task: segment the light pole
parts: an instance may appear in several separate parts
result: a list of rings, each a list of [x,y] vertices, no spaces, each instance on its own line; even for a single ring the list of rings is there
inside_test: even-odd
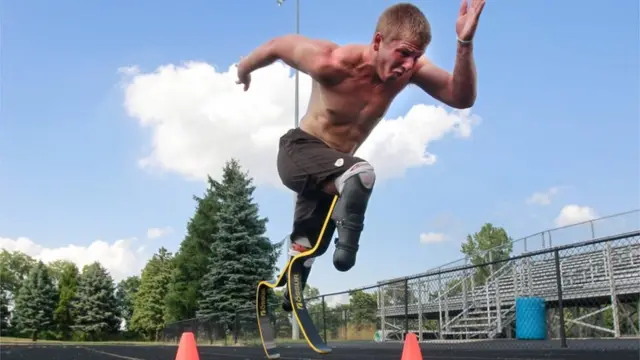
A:
[[[299,71],[295,68],[295,76],[294,117],[294,127],[298,128],[299,122]],[[298,324],[295,320],[291,313],[290,318],[292,325],[292,339],[297,340],[299,339],[299,329]],[[300,17],[299,6],[300,0],[295,0],[295,7],[296,17],[295,15],[296,24],[295,31],[298,35],[300,31],[299,27],[300,21]],[[288,238],[286,242],[286,249],[290,248],[290,238]],[[278,5],[281,6],[286,0],[276,0]],[[294,210],[295,212],[296,196],[294,193]]]
[[[299,120],[299,72],[296,68],[295,73],[295,87],[294,122],[294,126],[298,128]],[[296,0],[296,8],[295,6],[296,14],[296,25],[295,30],[298,35],[300,31],[300,19],[299,4],[300,0]],[[287,0],[277,0],[278,7],[280,6]]]

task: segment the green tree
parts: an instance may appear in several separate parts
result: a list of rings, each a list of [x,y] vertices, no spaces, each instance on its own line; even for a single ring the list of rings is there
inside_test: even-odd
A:
[[[18,251],[10,252],[4,249],[0,253],[0,288],[6,291],[10,294],[10,299],[15,298],[22,284],[24,279],[26,279],[30,271],[36,263],[36,260],[25,254]]]
[[[130,325],[134,307],[134,301],[140,285],[140,278],[137,276],[130,276],[119,282],[116,288],[116,297],[118,304],[121,317],[125,322],[125,329],[130,330]]]
[[[77,268],[73,262],[66,260],[56,260],[47,264],[51,278],[55,285],[57,286],[60,280],[65,269],[70,265],[72,265]]]
[[[15,300],[15,315],[17,328],[22,332],[30,333],[32,340],[37,341],[39,333],[51,329],[53,322],[53,314],[57,299],[57,293],[51,278],[47,267],[42,261],[38,261],[29,273],[27,278],[22,285]]]
[[[313,315],[318,314],[316,315],[321,316],[322,308],[322,299],[323,298],[319,297],[320,293],[318,288],[313,287],[308,284],[307,283],[303,291],[303,297],[304,295],[306,305],[309,313]]]
[[[350,323],[354,324],[357,330],[360,330],[364,327],[374,325],[376,324],[377,297],[375,293],[366,293],[363,291],[359,290],[351,293],[350,296]]]
[[[165,299],[168,289],[168,285],[171,277],[172,265],[172,254],[162,247],[158,251],[147,263],[142,272],[139,289],[135,297],[130,329],[145,335],[158,341],[160,332],[165,325]]]
[[[274,330],[277,337],[284,338],[292,337],[292,322],[291,313],[286,312],[281,308],[283,298],[284,288],[279,288],[269,293],[268,300],[270,314],[274,322]],[[304,290],[304,295],[308,311],[314,320],[317,326],[322,327],[322,299],[318,297],[319,295],[319,289],[307,284]]]
[[[292,336],[292,332],[291,313],[286,312],[283,310],[281,305],[284,294],[284,287],[279,289],[274,289],[272,295],[268,297],[269,310],[271,314],[271,318],[273,319],[274,332],[276,333],[276,337],[285,338],[289,338]]]
[[[215,217],[218,208],[218,204],[213,186],[213,181],[209,176],[208,181],[209,186],[203,197],[193,196],[196,203],[196,212],[187,225],[187,234],[181,244],[179,249],[174,258],[174,265],[166,301],[166,322],[172,322],[195,317],[198,309],[198,301],[200,297],[200,288],[202,279],[207,272],[211,249],[214,242],[214,235],[217,231]]]
[[[199,303],[198,316],[208,316],[215,315],[228,329],[233,323],[236,308],[255,307],[255,293],[258,282],[273,277],[279,250],[278,245],[273,245],[265,235],[267,219],[259,217],[257,204],[251,202],[254,189],[251,178],[240,170],[240,166],[236,160],[232,160],[224,166],[222,182],[212,181],[219,203],[219,210],[214,217],[218,227],[211,250],[208,271],[202,281],[202,297]],[[254,314],[242,311],[240,321],[253,321]]]
[[[0,308],[0,318],[3,322],[2,333],[7,334],[15,328],[12,323],[11,308],[15,308],[15,299],[23,282],[27,277],[31,269],[36,263],[35,259],[19,251],[10,252],[4,249],[0,252],[0,294],[0,301],[6,305],[6,311]],[[5,322],[7,326],[4,326]]]
[[[328,338],[341,339],[346,339],[348,327],[350,319],[349,313],[350,315],[351,305],[349,304],[338,304],[332,307],[328,307],[325,311],[325,325],[327,330],[327,334]]]
[[[0,336],[7,336],[9,333],[9,318],[10,314],[8,306],[8,296],[6,291],[0,289]]]
[[[75,330],[83,332],[88,340],[97,340],[103,337],[116,333],[120,327],[120,322],[113,280],[108,271],[97,262],[95,262],[84,267],[79,279],[73,310],[76,315],[75,324],[71,327]]]
[[[71,262],[57,262],[56,266],[52,267],[56,272],[58,293],[59,295],[57,306],[54,312],[54,318],[57,329],[63,340],[70,340],[72,333],[72,325],[74,324],[73,301],[76,295],[79,277],[79,270],[75,264]]]
[[[405,294],[405,280],[401,280],[384,285],[383,297],[385,306],[403,306],[407,300],[409,304],[414,304],[418,303],[417,295],[413,288],[413,284],[409,281],[408,288],[408,294]]]
[[[461,252],[468,257],[473,265],[480,265],[492,261],[503,260],[509,258],[513,247],[512,240],[504,229],[500,227],[495,227],[490,223],[485,223],[482,227],[480,231],[473,234],[468,234],[466,242],[461,245]],[[493,268],[494,271],[496,266],[482,266],[477,268],[475,275],[475,286],[483,284]]]
[[[312,304],[321,303],[320,293],[318,288],[313,287],[308,284],[307,283],[303,292],[304,297],[307,304]]]

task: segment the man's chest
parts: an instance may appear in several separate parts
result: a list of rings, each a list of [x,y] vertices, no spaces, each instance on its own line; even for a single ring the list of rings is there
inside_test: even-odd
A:
[[[366,121],[377,120],[384,116],[393,100],[403,88],[403,84],[379,85],[375,85],[368,81],[357,79],[347,79],[340,84],[332,87],[324,88],[320,89],[321,96],[323,104],[327,112],[337,119],[342,118],[346,118],[354,120]]]

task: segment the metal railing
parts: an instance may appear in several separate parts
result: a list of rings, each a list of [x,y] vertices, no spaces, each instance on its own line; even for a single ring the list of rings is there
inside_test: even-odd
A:
[[[538,250],[548,249],[560,245],[567,245],[576,241],[585,241],[637,230],[640,228],[640,209],[635,209],[598,218],[542,231],[522,237],[487,250],[477,250],[473,255],[484,259],[491,263],[491,255],[511,247],[510,255],[519,255]],[[412,276],[430,275],[446,269],[469,265],[471,256],[465,256]],[[385,279],[377,283],[384,283],[394,279]]]
[[[559,339],[566,348],[567,339],[589,337],[608,338],[640,337],[640,230],[633,231],[572,244],[549,247],[475,265],[467,265],[445,268],[427,273],[393,280],[366,287],[306,299],[308,309],[326,342],[357,340],[380,341],[401,341],[408,332],[414,332],[421,341],[448,343],[466,342],[481,339],[519,339],[528,334],[543,331],[545,339]],[[200,342],[224,344],[260,344],[260,339],[257,327],[254,308],[236,309],[233,323],[222,326],[215,317],[194,319],[168,325],[163,332],[163,341],[177,341],[183,331],[193,331]],[[280,342],[291,341],[291,316],[278,307],[280,299],[274,298],[271,310],[273,326]],[[535,298],[544,304],[543,319],[522,321],[522,314],[518,315],[518,302],[523,298]]]

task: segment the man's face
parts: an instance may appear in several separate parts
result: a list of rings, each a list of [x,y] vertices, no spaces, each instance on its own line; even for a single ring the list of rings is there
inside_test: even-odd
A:
[[[411,73],[417,63],[419,57],[424,54],[425,48],[418,45],[414,42],[407,39],[401,39],[389,41],[383,39],[381,34],[376,34],[374,41],[374,49],[377,48],[376,67],[378,74],[382,80],[395,80],[403,76]]]

